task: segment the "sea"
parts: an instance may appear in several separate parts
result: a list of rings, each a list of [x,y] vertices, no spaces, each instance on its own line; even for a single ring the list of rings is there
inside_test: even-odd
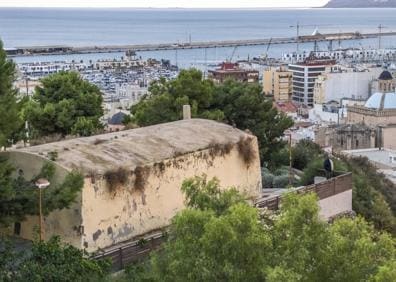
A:
[[[310,35],[317,29],[320,33],[333,32],[377,32],[379,24],[383,26],[383,31],[396,31],[396,9],[240,9],[121,9],[64,9],[42,8],[0,8],[0,37],[6,48],[47,45],[92,46],[126,44],[161,43],[185,43],[197,41],[252,39],[296,36],[296,25],[300,24],[300,35]],[[291,44],[286,45],[252,46],[247,47],[145,52],[138,53],[143,58],[169,59],[172,63],[184,68],[198,66],[204,64],[214,64],[226,60],[243,60],[259,56],[265,53],[272,57],[280,57],[283,53],[295,51],[297,46]],[[18,63],[27,62],[66,60],[94,60],[106,58],[119,58],[125,54],[119,53],[104,54],[25,56],[12,58]],[[378,39],[369,39],[337,43],[332,47],[378,48]],[[396,47],[396,37],[383,37],[382,46],[388,48]],[[300,49],[308,51],[313,50],[313,43],[300,45]],[[328,43],[319,43],[319,49],[325,50],[329,49]]]

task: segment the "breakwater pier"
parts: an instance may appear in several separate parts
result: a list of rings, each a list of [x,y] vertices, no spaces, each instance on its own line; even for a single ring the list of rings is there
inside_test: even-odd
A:
[[[350,40],[357,40],[373,38],[379,38],[387,36],[396,36],[396,32],[384,32],[366,33],[354,32],[332,33],[299,36],[295,37],[284,37],[260,39],[232,40],[197,42],[175,43],[141,44],[119,45],[87,46],[69,46],[65,45],[47,46],[27,46],[23,47],[7,48],[6,51],[9,56],[49,55],[76,54],[102,53],[125,52],[129,50],[138,51],[153,51],[168,50],[191,49],[216,48],[262,45],[291,44],[295,44],[313,42],[321,42],[325,41],[332,42]]]

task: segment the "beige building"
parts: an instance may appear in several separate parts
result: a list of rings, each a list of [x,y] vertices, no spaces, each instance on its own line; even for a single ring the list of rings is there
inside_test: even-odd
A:
[[[375,128],[362,124],[351,124],[331,125],[327,127],[320,127],[315,130],[315,142],[323,147],[332,147],[333,151],[352,150],[374,148],[377,146],[377,133]]]
[[[269,96],[273,96],[275,101],[279,101],[284,102],[291,101],[292,91],[292,72],[288,71],[286,67],[283,66],[279,67],[272,67],[264,71],[263,76],[263,91],[265,95]]]
[[[184,196],[180,189],[182,182],[187,178],[205,174],[209,178],[217,177],[222,187],[235,187],[249,198],[255,199],[261,190],[261,175],[257,141],[256,137],[227,125],[207,120],[191,119],[120,132],[69,140],[16,150],[6,153],[18,171],[22,171],[27,179],[37,175],[50,152],[57,152],[55,179],[50,183],[59,182],[72,170],[77,170],[84,175],[84,186],[75,203],[68,209],[55,211],[45,217],[46,238],[59,234],[62,240],[79,248],[84,248],[90,252],[119,244],[167,226],[174,215],[184,208]],[[33,239],[34,229],[38,222],[37,217],[31,216],[21,223],[19,236],[26,239]],[[113,185],[106,179],[105,175],[117,173],[120,169],[126,177]]]
[[[364,124],[373,128],[376,134],[376,147],[385,147],[391,149],[396,149],[396,92],[377,92],[370,97],[366,102],[364,106],[360,105],[347,106],[348,115],[347,113],[347,123],[352,124]],[[393,79],[388,71],[384,71],[379,78],[379,83],[381,90],[386,90],[393,89]]]

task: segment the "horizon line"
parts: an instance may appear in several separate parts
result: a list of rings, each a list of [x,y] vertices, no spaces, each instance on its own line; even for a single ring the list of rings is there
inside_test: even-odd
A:
[[[318,8],[323,8],[323,6],[313,6],[315,7],[307,6],[295,6],[297,7],[292,6],[268,7],[144,7],[122,6],[101,6],[97,7],[89,6],[1,6],[0,4],[0,8],[95,8],[99,9],[106,8],[104,9],[111,8],[120,9],[124,8],[137,9],[295,9]]]

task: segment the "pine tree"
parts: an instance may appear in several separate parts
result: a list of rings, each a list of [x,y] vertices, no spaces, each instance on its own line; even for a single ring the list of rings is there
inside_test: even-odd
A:
[[[17,92],[13,85],[16,75],[15,69],[15,65],[12,61],[8,59],[5,51],[3,48],[3,44],[0,40],[0,147],[9,145],[9,140],[14,132],[20,127],[20,121],[18,111],[17,97],[16,96]]]

